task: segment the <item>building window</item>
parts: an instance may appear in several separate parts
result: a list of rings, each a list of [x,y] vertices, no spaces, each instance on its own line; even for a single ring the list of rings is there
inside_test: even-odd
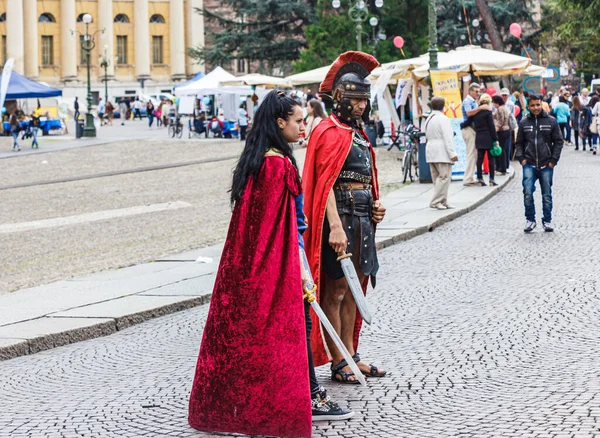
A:
[[[246,64],[244,59],[237,59],[237,72],[240,73],[245,73],[246,71]]]
[[[83,23],[83,17],[88,13],[81,13],[83,14],[79,14],[76,21],[79,23]],[[92,17],[92,21],[93,23],[93,19]]]
[[[0,22],[6,22],[6,13],[2,13],[0,16]]]
[[[117,36],[117,64],[121,65],[125,65],[128,64],[127,49],[127,36]]]
[[[127,15],[123,14],[117,14],[114,19],[114,22],[117,23],[130,23],[130,21]]]
[[[42,65],[47,66],[54,65],[53,54],[53,36],[42,36]]]
[[[49,13],[45,13],[41,14],[38,21],[41,23],[55,23],[56,21],[53,15]]]
[[[165,20],[163,16],[159,14],[153,14],[150,19],[150,23],[157,24],[164,24],[165,22]]]
[[[153,64],[163,64],[163,36],[152,36],[152,46],[153,60]]]

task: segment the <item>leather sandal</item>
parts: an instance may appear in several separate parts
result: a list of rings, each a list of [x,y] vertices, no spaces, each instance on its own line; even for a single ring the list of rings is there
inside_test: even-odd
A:
[[[367,377],[377,377],[377,378],[386,376],[387,375],[387,371],[381,372],[379,372],[379,368],[376,366],[369,364],[367,365],[371,368],[369,372],[364,372],[363,370],[363,375]],[[352,357],[355,362],[357,363],[362,360],[361,359],[358,353],[357,353]]]
[[[334,366],[332,362],[331,369],[331,373],[332,373],[331,377],[332,381],[339,383],[346,384],[359,384],[358,379],[350,380],[351,377],[356,376],[351,372],[346,372],[341,369],[349,365],[346,360],[342,360],[340,363]],[[337,378],[338,374],[342,379]]]

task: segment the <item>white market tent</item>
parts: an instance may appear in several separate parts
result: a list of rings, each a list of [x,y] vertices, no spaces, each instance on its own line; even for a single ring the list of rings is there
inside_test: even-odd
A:
[[[231,87],[227,86],[222,86],[221,82],[225,81],[236,80],[236,77],[225,70],[221,67],[216,67],[214,70],[197,80],[182,86],[176,86],[173,93],[177,96],[195,96],[200,95],[223,94],[246,95],[252,95],[252,88],[248,86],[235,86]]]
[[[221,81],[221,85],[232,86],[238,86],[242,85],[253,86],[278,87],[282,87],[289,88],[292,86],[288,80],[284,78],[264,75],[255,73],[251,73],[243,76],[237,77],[233,80],[229,80]]]

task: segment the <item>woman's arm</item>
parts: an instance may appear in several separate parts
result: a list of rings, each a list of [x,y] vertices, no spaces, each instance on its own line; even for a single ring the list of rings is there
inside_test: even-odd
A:
[[[488,130],[489,130],[492,137],[493,141],[498,141],[498,138],[495,125],[494,123],[494,119],[492,113],[490,112],[487,116],[486,121],[487,119]]]

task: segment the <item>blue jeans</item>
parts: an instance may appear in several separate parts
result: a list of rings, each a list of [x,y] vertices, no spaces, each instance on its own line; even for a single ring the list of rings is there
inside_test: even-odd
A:
[[[32,129],[33,142],[32,140],[32,147],[37,146],[39,147],[39,144],[37,138],[38,129],[40,128],[34,127]]]
[[[523,187],[525,214],[527,220],[535,222],[535,208],[533,195],[535,191],[535,183],[539,179],[542,194],[543,222],[551,222],[552,218],[552,196],[553,170],[548,165],[543,169],[526,164],[523,167]]]
[[[18,140],[19,134],[19,133],[14,131],[12,132],[13,142],[13,149],[15,149],[19,148]]]

